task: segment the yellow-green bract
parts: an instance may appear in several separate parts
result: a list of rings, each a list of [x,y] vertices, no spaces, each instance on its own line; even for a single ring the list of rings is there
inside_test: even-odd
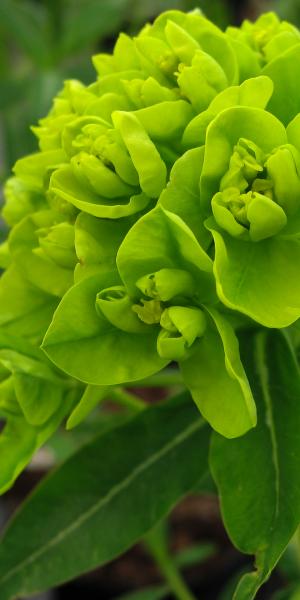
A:
[[[0,490],[5,490],[64,417],[75,411],[77,424],[95,404],[95,386],[99,386],[99,400],[110,386],[145,379],[175,360],[200,411],[215,430],[228,438],[239,437],[256,425],[256,404],[239,354],[238,333],[245,327],[291,327],[300,316],[300,288],[298,272],[300,257],[300,95],[299,90],[300,32],[271,13],[223,33],[197,10],[187,14],[169,10],[133,38],[121,33],[112,55],[100,54],[92,59],[99,77],[87,87],[77,81],[67,81],[47,116],[32,128],[39,141],[39,151],[16,162],[13,175],[6,184],[3,216],[11,230],[0,248],[0,263],[4,270],[0,282],[0,411],[6,425],[0,437],[0,463],[6,466],[0,469]],[[93,398],[86,392],[87,386],[93,386]]]

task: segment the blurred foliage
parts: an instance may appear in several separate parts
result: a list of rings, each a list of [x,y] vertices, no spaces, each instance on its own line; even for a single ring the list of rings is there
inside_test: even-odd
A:
[[[300,0],[274,0],[273,7],[280,16],[282,18],[292,22],[299,27],[300,25]]]
[[[7,176],[16,159],[36,148],[36,141],[29,127],[46,114],[50,107],[52,97],[61,88],[64,78],[78,78],[87,84],[95,77],[90,58],[94,52],[102,50],[111,51],[117,32],[121,29],[134,34],[147,20],[151,20],[163,10],[172,8],[191,10],[199,5],[209,17],[223,27],[230,21],[230,10],[225,0],[30,0],[0,0],[0,9],[0,176],[2,180]]]
[[[300,0],[34,0],[0,0],[0,181],[6,178],[17,158],[36,149],[36,141],[30,129],[30,125],[34,124],[49,111],[52,98],[62,86],[64,79],[77,78],[88,84],[95,76],[90,57],[95,52],[111,50],[118,32],[122,29],[133,35],[147,20],[152,20],[163,10],[174,9],[191,10],[198,6],[202,9],[205,15],[224,29],[228,23],[236,23],[248,15],[253,17],[264,10],[275,9],[282,17],[300,25]]]
[[[73,77],[82,79],[86,83],[90,81],[93,75],[93,70],[89,59],[92,51],[105,37],[116,34],[126,16],[129,4],[128,0],[37,0],[0,0],[0,100],[2,144],[1,151],[3,156],[1,174],[4,178],[18,157],[33,150],[36,145],[35,140],[29,129],[29,125],[35,122],[48,111],[53,96],[60,88],[64,79]]]

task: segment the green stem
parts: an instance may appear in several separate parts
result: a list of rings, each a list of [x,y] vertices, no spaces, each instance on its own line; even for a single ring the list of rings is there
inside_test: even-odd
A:
[[[129,383],[128,387],[146,388],[147,387],[167,387],[174,386],[183,385],[183,380],[181,374],[178,370],[172,369],[167,369],[145,379]]]
[[[163,574],[175,596],[179,600],[195,600],[195,598],[192,594],[189,589],[186,585],[181,575],[177,570],[172,561],[162,560],[159,562],[157,558],[156,559],[159,567],[162,574]]]
[[[165,578],[176,599],[178,600],[196,600],[195,598],[187,586],[180,572],[177,568],[168,550],[166,530],[165,523],[159,523],[145,538],[145,542],[148,549],[155,560],[162,574]]]
[[[145,402],[133,394],[121,388],[115,388],[110,390],[107,396],[108,399],[114,400],[118,403],[131,409],[131,410],[138,411],[144,410],[147,406]]]

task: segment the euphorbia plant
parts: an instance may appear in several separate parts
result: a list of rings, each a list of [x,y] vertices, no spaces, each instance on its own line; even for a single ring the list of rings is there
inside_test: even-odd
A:
[[[0,437],[0,488],[5,493],[36,451],[67,418],[67,429],[77,426],[105,397],[127,405],[131,419],[88,443],[42,484],[8,527],[0,546],[0,595],[3,600],[45,589],[113,558],[151,530],[181,497],[196,487],[202,489],[210,471],[219,492],[225,526],[234,544],[243,552],[256,555],[256,571],[241,578],[234,597],[239,600],[250,600],[270,574],[300,522],[300,382],[297,358],[300,310],[300,95],[297,82],[300,60],[300,32],[271,13],[222,33],[198,11],[186,14],[172,10],[163,14],[133,39],[121,33],[112,54],[93,57],[99,79],[88,87],[70,80],[55,100],[49,115],[33,128],[39,140],[39,151],[18,161],[5,189],[7,200],[2,213],[11,230],[0,251],[3,274],[0,281],[0,409],[5,425]],[[182,393],[148,409],[129,389],[157,384],[170,390],[179,385]],[[189,592],[177,582],[172,588],[179,598],[189,598]],[[155,532],[147,535],[148,547],[155,547]]]

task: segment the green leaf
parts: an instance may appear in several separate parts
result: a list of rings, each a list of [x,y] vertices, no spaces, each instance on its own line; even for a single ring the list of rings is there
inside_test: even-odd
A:
[[[299,463],[300,441],[299,437],[300,417],[299,395],[300,391],[299,369],[293,352],[283,332],[274,331],[260,333],[255,337],[247,333],[243,341],[244,361],[257,404],[258,414],[258,424],[256,428],[239,439],[227,440],[219,435],[213,434],[211,453],[211,468],[220,493],[223,519],[230,538],[240,551],[250,554],[255,554],[257,571],[243,577],[234,596],[235,600],[252,600],[260,586],[268,577],[298,526],[300,518],[300,478]]]
[[[0,494],[2,494],[10,488],[17,477],[29,462],[36,451],[56,430],[74,402],[75,396],[75,392],[67,392],[64,397],[59,407],[53,415],[45,422],[38,426],[34,426],[28,423],[24,416],[18,411],[4,410],[4,427],[0,435]],[[17,408],[17,401],[15,403]]]
[[[112,35],[120,26],[128,5],[128,0],[102,0],[100,5],[98,0],[80,0],[75,2],[69,3],[68,9],[65,15],[65,21],[61,39],[61,54],[68,54],[81,49],[102,37]]]
[[[98,386],[88,385],[85,390],[79,402],[75,407],[69,417],[66,426],[68,430],[72,429],[81,423],[92,410],[103,400],[107,397],[110,386]]]
[[[16,177],[11,177],[5,182],[4,191],[5,203],[2,209],[2,215],[7,224],[12,227],[18,223],[27,215],[40,209],[45,209],[48,207],[45,195],[34,191],[22,180]]]
[[[185,65],[180,71],[177,79],[181,94],[189,99],[196,113],[199,113],[207,108],[214,97],[228,86],[228,80],[220,64],[210,54],[199,49],[194,52],[191,62],[191,66]]]
[[[115,219],[134,214],[144,209],[151,200],[146,194],[142,193],[120,198],[107,198],[98,194],[78,179],[75,176],[71,165],[67,165],[56,170],[51,177],[50,186],[51,191],[63,200],[72,204],[77,208],[87,213],[96,217]],[[100,166],[102,162],[98,161]]]
[[[39,347],[37,347],[26,339],[16,334],[13,335],[2,327],[1,326],[0,335],[0,351],[6,350],[7,351],[12,351],[11,361],[8,356],[9,371],[13,365],[19,372],[30,372],[36,375],[43,376],[49,379],[53,376],[51,372],[49,373],[48,361],[45,358]],[[27,359],[33,359],[35,360],[32,362],[27,363]],[[41,359],[44,364],[40,364]]]
[[[14,166],[13,173],[34,191],[43,192],[45,185],[45,179],[51,170],[57,169],[57,168],[66,161],[66,153],[60,148],[58,149],[50,150],[43,152],[39,152],[32,154],[30,154],[18,160]]]
[[[0,362],[12,375],[12,380],[16,397],[22,411],[27,421],[31,425],[38,426],[43,424],[57,411],[63,400],[63,395],[66,390],[66,383],[52,367],[42,351],[23,339],[11,336],[4,333],[0,332]]]
[[[141,123],[152,140],[164,142],[164,143],[176,140],[181,137],[183,131],[188,122],[195,115],[189,103],[184,100],[176,100],[174,101],[160,101],[147,107],[136,110],[133,114],[137,117],[139,122]],[[149,78],[146,82],[150,80],[153,78]],[[162,88],[167,90],[169,88]]]
[[[76,268],[75,275],[76,282],[83,278],[96,272],[105,271],[110,271],[115,268],[116,256],[119,247],[123,239],[132,225],[132,219],[128,218],[113,220],[109,220],[99,219],[84,213],[80,213],[76,219],[75,228],[75,244],[76,252],[79,262]]]
[[[274,90],[267,107],[269,111],[273,113],[278,118],[286,125],[300,112],[300,100],[298,90],[298,82],[300,75],[300,44],[294,46],[273,60],[261,72],[271,78],[274,84]]]
[[[258,54],[251,48],[240,40],[233,36],[228,36],[228,40],[233,51],[237,59],[238,64],[239,76],[239,80],[243,82],[244,81],[251,77],[258,76],[261,71],[260,58]],[[228,27],[225,33],[229,33],[232,28]]]
[[[197,284],[197,291],[201,297],[201,302],[208,300],[214,300],[215,292],[215,286],[212,274],[212,261],[199,244],[192,232],[180,217],[158,206],[142,217],[130,230],[120,246],[117,257],[117,264],[119,272],[130,294],[136,295],[137,291],[136,283],[142,277],[163,269],[184,269],[193,276]]]
[[[223,70],[230,85],[237,83],[238,75],[238,66],[236,57],[232,49],[227,36],[215,25],[207,19],[194,11],[186,14],[178,11],[170,11],[170,13],[164,12],[155,22],[154,27],[159,24],[165,24],[167,29],[169,20],[173,21],[182,27],[183,31],[186,31],[193,38],[199,42],[200,48],[217,62]],[[188,49],[189,43],[186,46]]]
[[[199,174],[202,170],[204,155],[204,147],[190,150],[183,154],[175,163],[170,174],[170,179],[167,186],[163,191],[159,200],[159,204],[165,209],[178,215],[188,226],[194,234],[202,247],[205,249],[209,246],[211,238],[203,224],[204,216],[201,211],[200,203]]]
[[[0,304],[1,308],[0,319],[0,325],[3,330],[14,335],[23,336],[33,339],[41,340],[51,320],[54,311],[57,305],[57,299],[54,297],[45,293],[25,280],[18,269],[13,265],[0,277]]]
[[[197,342],[197,346],[191,357],[181,362],[181,369],[185,383],[190,391],[195,402],[204,417],[216,431],[229,438],[240,436],[256,425],[256,409],[249,383],[240,359],[238,341],[228,321],[215,310],[207,309],[214,325],[210,324],[202,338]]]
[[[167,171],[166,166],[161,157],[155,145],[150,138],[144,127],[137,116],[132,112],[115,111],[112,116],[114,126],[119,130],[123,140],[132,160],[134,166],[138,173],[139,177],[140,186],[143,192],[150,198],[157,198],[160,194],[166,185]]]
[[[157,328],[149,327],[149,334],[146,327],[144,333],[130,333],[113,326],[101,313],[96,311],[95,304],[97,294],[102,290],[120,283],[118,276],[114,273],[106,273],[88,278],[81,281],[66,293],[54,315],[53,320],[46,334],[42,347],[51,360],[65,372],[88,384],[97,385],[112,385],[142,379],[162,369],[169,361],[163,360],[158,356],[156,348]]]
[[[281,328],[290,325],[300,317],[300,283],[298,275],[300,256],[300,244],[298,239],[284,239],[279,236],[256,242],[240,240],[229,235],[225,232],[220,233],[211,220],[210,226],[215,242],[215,251],[214,272],[216,280],[218,296],[224,304],[249,316],[256,321],[267,327]]]
[[[33,60],[36,65],[46,65],[49,61],[49,48],[47,48],[47,40],[45,40],[45,13],[40,5],[36,6],[31,2],[24,0],[20,1],[14,0],[2,0],[0,6],[0,18],[1,24],[22,50]]]
[[[14,385],[17,399],[28,423],[35,426],[42,425],[54,414],[63,403],[63,394],[65,390],[63,386],[44,379],[34,377],[25,373],[14,373]]]
[[[62,218],[49,211],[38,211],[26,217],[14,227],[9,236],[9,248],[14,261],[16,262],[25,278],[34,285],[40,288],[45,292],[56,296],[61,297],[73,283],[74,279],[73,270],[74,265],[61,265],[53,260],[41,251],[38,237],[41,230],[51,231],[52,226],[59,222]],[[62,255],[66,254],[67,249],[62,250]],[[41,235],[43,243],[44,238]]]
[[[124,426],[97,438],[74,455],[61,467],[39,486],[9,526],[0,546],[0,582],[1,600],[8,600],[17,595],[26,595],[46,589],[109,561],[131,546],[160,520],[182,496],[191,489],[207,469],[207,455],[209,431],[197,415],[197,411],[188,397],[184,395],[144,411]],[[168,486],[164,480],[168,472]]]
[[[261,76],[253,78],[247,79],[239,86],[234,86],[228,87],[217,95],[211,102],[207,110],[201,112],[189,122],[184,132],[182,142],[187,147],[198,146],[204,144],[206,135],[207,128],[211,121],[224,109],[238,105],[243,106],[251,106],[261,108],[265,108],[272,94],[273,86],[271,79],[265,76]]]

